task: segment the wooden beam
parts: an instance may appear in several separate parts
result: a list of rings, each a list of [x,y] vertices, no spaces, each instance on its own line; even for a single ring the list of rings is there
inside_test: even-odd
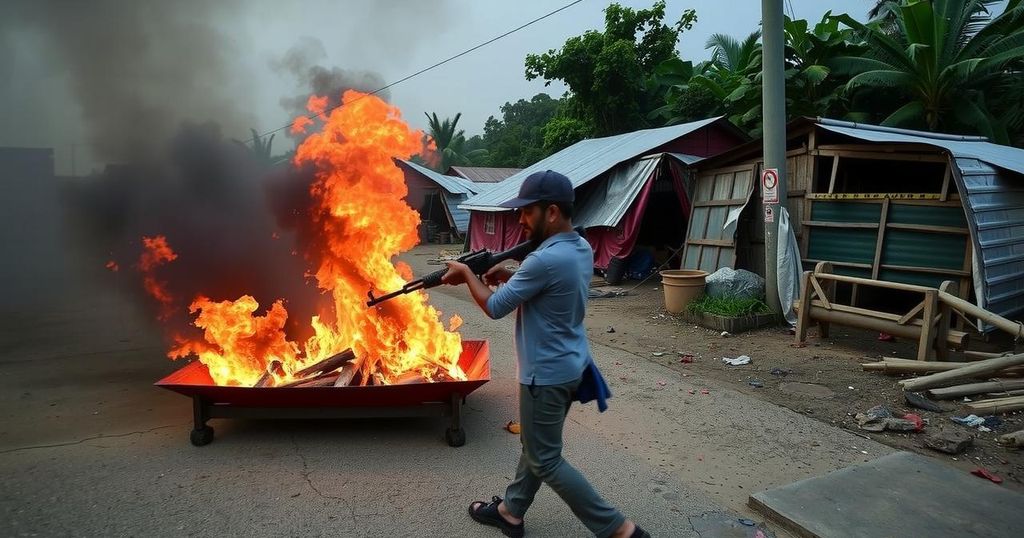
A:
[[[968,235],[970,231],[966,228],[946,226],[927,225],[919,224],[895,223],[889,223],[887,226],[891,229],[905,230],[932,233],[947,234]]]
[[[929,287],[879,280],[828,273],[820,273],[815,272],[815,276],[821,278],[829,279],[842,282],[862,284],[898,290],[924,293],[935,288],[929,288]]]
[[[1024,353],[981,361],[953,370],[916,378],[898,381],[905,391],[916,391],[938,387],[954,381],[970,378],[979,375],[986,375],[993,374],[1007,368],[1024,364]]]
[[[937,319],[938,309],[938,290],[931,289],[925,293],[924,304],[922,315],[923,326],[918,345],[918,352],[917,359],[920,361],[925,361],[929,359],[933,346],[933,341],[937,334],[936,324],[946,320]]]
[[[925,303],[922,301],[911,310],[898,319],[897,322],[900,325],[904,325],[913,318],[920,312],[924,309]]]
[[[908,266],[887,264],[883,264],[881,268],[885,269],[934,274],[945,275],[966,276],[970,274],[957,269],[947,269],[926,267],[914,266]]]
[[[820,221],[815,221],[805,220],[802,224],[806,226],[817,227],[844,228],[869,229],[879,229],[879,223],[861,222],[842,222]]]
[[[878,232],[876,238],[876,244],[872,266],[872,278],[877,279],[879,275],[881,260],[888,217],[890,201],[888,197],[882,201],[880,215],[880,219],[878,225]]]
[[[827,295],[815,277],[812,274],[810,281],[811,284],[818,296],[822,304],[826,309],[830,310],[832,309],[832,305]]]
[[[839,161],[839,156],[834,154],[833,159],[833,165],[831,171],[828,193],[833,193],[835,188],[837,176]]]
[[[934,342],[936,359],[940,361],[949,361],[949,348],[946,342],[950,329],[953,309],[948,304],[940,302],[938,306],[940,320],[938,324],[936,336]],[[940,284],[939,291],[949,293],[956,294],[957,290],[957,283],[947,280]]]
[[[896,153],[889,153],[874,151],[856,151],[819,149],[815,153],[824,156],[840,156],[846,158],[852,158],[868,160],[890,160],[914,162],[949,162],[945,156],[938,155]]]
[[[796,343],[799,344],[806,341],[807,332],[810,321],[811,288],[810,281],[812,275],[812,271],[804,271],[801,280],[801,293],[798,300],[798,307],[797,312]]]
[[[839,261],[830,261],[833,265],[841,267],[846,267],[864,269],[871,269],[871,264],[862,263]],[[808,265],[812,265],[820,262],[823,260],[821,260],[806,258],[801,261]]]
[[[710,246],[725,247],[731,247],[735,246],[733,241],[726,240],[695,239],[693,240],[689,240],[688,243],[694,245]]]
[[[947,160],[947,165],[945,169],[941,192],[940,201],[946,201],[948,198],[950,181],[952,172],[951,171],[951,167]]]

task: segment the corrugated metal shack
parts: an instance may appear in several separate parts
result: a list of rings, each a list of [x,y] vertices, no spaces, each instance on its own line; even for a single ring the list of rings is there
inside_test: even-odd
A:
[[[519,168],[481,167],[452,166],[446,171],[446,175],[459,177],[470,180],[475,183],[498,183],[521,171]]]
[[[679,168],[706,156],[722,152],[746,141],[747,137],[721,116],[674,126],[637,131],[609,137],[583,140],[528,167],[460,205],[471,212],[470,235],[471,248],[506,249],[522,240],[516,213],[500,207],[501,203],[516,197],[521,184],[533,172],[551,169],[566,174],[576,188],[576,215],[573,222],[587,228],[588,238],[595,247],[595,266],[603,269],[610,258],[628,256],[637,240],[647,231],[656,232],[669,230],[679,233],[674,245],[679,244],[689,208],[687,204],[688,197]]]
[[[442,242],[462,242],[468,230],[469,222],[469,213],[457,206],[472,196],[478,194],[488,187],[460,177],[444,175],[410,161],[395,159],[396,163],[403,171],[409,192],[406,198],[407,203],[421,214],[421,238],[423,242],[443,240]]]
[[[944,135],[896,129],[825,119],[799,119],[788,125],[787,164],[788,195],[787,208],[797,236],[805,270],[822,260],[831,262],[839,274],[938,287],[943,280],[957,281],[961,297],[971,298],[980,306],[1008,318],[1024,314],[1024,150],[989,143],[982,138]],[[743,267],[764,275],[763,215],[757,185],[763,163],[760,141],[755,141],[696,164],[695,194],[683,266],[713,271],[724,266]],[[886,297],[859,296],[855,285],[847,289],[852,303],[885,303]]]

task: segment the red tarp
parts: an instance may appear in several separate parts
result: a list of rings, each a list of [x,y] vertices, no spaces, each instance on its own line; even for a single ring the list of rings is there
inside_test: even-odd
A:
[[[470,250],[488,249],[495,252],[506,250],[526,240],[525,234],[519,222],[518,212],[512,210],[493,212],[471,211],[469,228],[470,236]]]

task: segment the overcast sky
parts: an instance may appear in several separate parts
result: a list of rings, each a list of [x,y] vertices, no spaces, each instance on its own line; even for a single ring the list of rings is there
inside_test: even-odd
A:
[[[293,78],[270,67],[303,38],[320,40],[327,56],[318,60],[323,66],[378,73],[384,81],[391,82],[502,33],[565,4],[569,1],[519,0],[515,2],[461,0],[392,2],[310,0],[295,2],[233,0],[222,7],[196,12],[219,35],[233,73],[225,88],[246,114],[231,119],[191,117],[182,119],[215,119],[225,124],[226,135],[244,138],[249,125],[263,132],[287,123],[292,115],[281,106],[281,98],[302,92]],[[499,105],[545,91],[557,97],[565,88],[555,83],[545,89],[543,80],[525,81],[524,55],[560,47],[566,39],[590,29],[603,29],[603,11],[608,1],[587,0],[470,54],[392,88],[391,100],[414,127],[424,128],[424,112],[437,112],[441,117],[462,113],[460,125],[469,135],[481,133],[486,117],[498,114]],[[70,145],[77,143],[78,172],[104,164],[88,155],[88,138],[82,125],[84,112],[69,78],[68,68],[48,55],[38,36],[20,26],[0,25],[0,55],[0,146],[40,146],[57,148],[58,173],[70,172]],[[692,30],[684,33],[678,47],[685,59],[703,60],[709,56],[703,45],[711,34],[724,32],[740,39],[757,28],[760,17],[760,0],[669,0],[666,20],[673,23],[686,8],[696,8],[698,21]],[[786,13],[817,22],[826,11],[847,12],[863,21],[872,0],[785,0]],[[186,86],[172,93],[186,103],[201,96],[188,94],[213,90]],[[619,2],[637,8],[649,7],[652,0]],[[104,24],[102,18],[79,24]],[[188,18],[188,8],[182,8],[180,17]],[[168,79],[171,86],[182,82]]]

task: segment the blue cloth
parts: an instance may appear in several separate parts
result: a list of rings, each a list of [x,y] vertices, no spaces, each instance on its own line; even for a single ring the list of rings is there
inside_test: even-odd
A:
[[[582,376],[581,382],[577,389],[576,400],[584,404],[596,399],[599,412],[604,412],[608,407],[606,400],[613,396],[604,378],[595,363],[591,360],[587,365]]]
[[[492,294],[487,303],[487,314],[496,320],[516,310],[515,339],[519,383],[526,385],[553,385],[567,383],[580,378],[591,356],[583,322],[593,268],[593,252],[589,244],[574,231],[553,235],[541,243],[535,251],[528,255],[509,281]]]

